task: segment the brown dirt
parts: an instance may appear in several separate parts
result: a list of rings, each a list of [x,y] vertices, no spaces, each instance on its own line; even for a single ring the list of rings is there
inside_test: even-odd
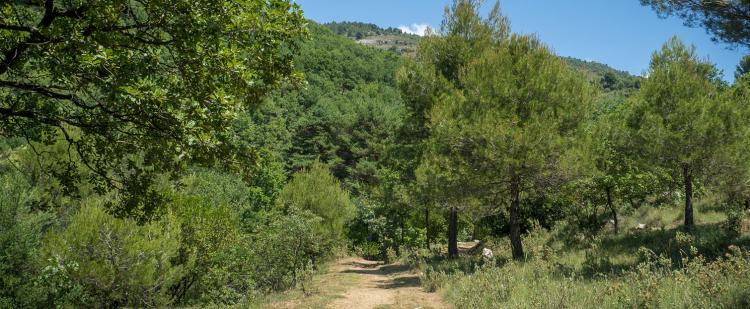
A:
[[[366,261],[361,259],[340,260],[338,270],[342,272],[359,274],[360,279],[359,284],[345,292],[342,298],[336,300],[328,307],[336,309],[389,307],[394,308],[447,308],[436,293],[425,293],[420,286],[418,275],[411,272],[408,266],[395,264],[387,265],[381,265],[377,262]]]
[[[328,272],[321,281],[326,283],[317,288],[324,293],[326,289],[340,291],[330,295],[322,306],[319,302],[320,297],[307,301],[303,299],[285,303],[280,307],[297,308],[315,308],[320,307],[336,309],[375,308],[433,309],[452,308],[443,302],[438,294],[425,292],[420,286],[419,277],[410,270],[408,266],[396,264],[383,265],[379,262],[368,261],[358,258],[346,258],[338,261],[330,267]],[[339,280],[326,280],[329,278],[340,278],[346,283],[338,283]]]

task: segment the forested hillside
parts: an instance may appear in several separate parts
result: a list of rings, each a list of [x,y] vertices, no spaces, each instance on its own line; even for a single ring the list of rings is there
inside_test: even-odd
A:
[[[498,4],[484,17],[480,1],[456,0],[447,8],[444,24],[431,35],[420,37],[359,22],[319,23],[304,18],[301,8],[289,1],[174,1],[170,3],[131,1],[15,1],[0,8],[0,308],[103,307],[331,307],[338,300],[344,308],[368,297],[345,292],[365,283],[358,291],[387,298],[376,304],[396,307],[517,308],[588,307],[740,308],[750,306],[750,156],[750,76],[740,63],[735,83],[724,82],[718,69],[675,36],[654,53],[646,77],[638,77],[602,64],[559,56],[536,37],[514,33]]]

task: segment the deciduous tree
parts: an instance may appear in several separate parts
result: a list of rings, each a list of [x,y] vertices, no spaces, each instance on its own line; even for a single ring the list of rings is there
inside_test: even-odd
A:
[[[25,0],[5,2],[0,6],[0,136],[25,138],[28,142],[53,143],[57,139],[64,139],[69,145],[68,165],[83,165],[94,172],[91,179],[101,188],[124,187],[131,183],[126,178],[146,179],[151,172],[172,171],[189,161],[216,162],[253,161],[252,149],[234,149],[229,123],[281,81],[296,78],[291,61],[305,32],[305,22],[297,5],[287,0],[215,1],[171,1]]]

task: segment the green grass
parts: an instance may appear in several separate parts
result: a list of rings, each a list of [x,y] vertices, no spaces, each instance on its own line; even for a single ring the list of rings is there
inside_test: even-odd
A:
[[[497,261],[492,265],[486,265],[478,256],[465,256],[453,261],[436,258],[425,259],[421,262],[423,287],[428,290],[438,289],[448,301],[458,308],[617,308],[630,307],[663,308],[737,308],[750,306],[750,237],[747,230],[750,222],[746,220],[744,231],[739,237],[727,232],[723,223],[727,219],[723,213],[707,208],[699,208],[696,214],[697,226],[691,232],[684,232],[681,226],[682,212],[680,207],[637,210],[623,217],[622,233],[617,235],[606,229],[602,235],[575,240],[564,226],[548,231],[538,230],[523,238],[528,259],[521,263],[511,261],[507,239],[487,241],[485,245],[493,249]],[[654,229],[638,230],[630,229],[640,223],[647,224]]]
[[[250,304],[245,304],[235,308],[293,308],[316,309],[322,309],[339,297],[349,288],[357,283],[359,279],[356,273],[333,272],[329,269],[334,265],[330,264],[323,268],[316,274],[312,278],[305,286],[305,291],[300,287],[281,293],[266,295]]]

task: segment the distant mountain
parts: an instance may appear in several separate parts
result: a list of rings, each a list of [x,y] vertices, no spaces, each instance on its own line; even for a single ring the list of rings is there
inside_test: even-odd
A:
[[[384,29],[374,24],[357,22],[332,22],[324,24],[324,26],[330,29],[336,34],[352,38],[359,40],[370,36],[387,35],[409,35],[404,33],[399,29],[391,27]]]
[[[629,90],[638,89],[643,78],[638,76],[633,75],[625,71],[615,69],[605,64],[597,62],[583,60],[571,57],[562,57],[571,67],[585,75],[590,81],[599,83],[605,91]]]
[[[361,44],[377,48],[391,51],[400,54],[413,54],[416,50],[417,45],[420,37],[416,35],[405,33],[399,29],[390,27],[385,29],[373,24],[357,22],[331,22],[323,25],[339,35],[347,37],[355,40]]]
[[[332,22],[321,25],[331,30],[335,34],[352,39],[361,44],[397,53],[403,55],[410,55],[415,53],[420,37],[416,35],[406,33],[396,28],[383,28],[374,24],[358,22]],[[605,92],[625,92],[625,96],[634,89],[638,89],[643,78],[624,71],[615,69],[605,64],[592,61],[587,61],[571,57],[561,57],[574,69],[580,72],[591,82],[600,85]]]

